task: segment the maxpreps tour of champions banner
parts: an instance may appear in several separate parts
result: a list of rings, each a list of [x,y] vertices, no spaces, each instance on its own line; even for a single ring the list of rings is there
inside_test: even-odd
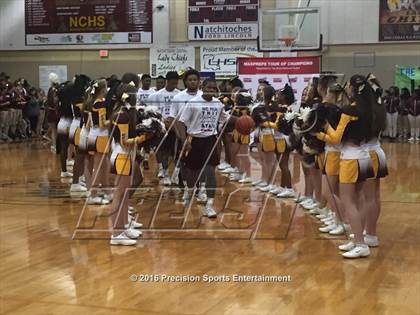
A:
[[[420,0],[380,0],[380,10],[379,33],[379,41],[416,41],[420,40]]]
[[[97,0],[93,1],[69,0],[25,0],[25,14],[26,46],[54,45],[112,44],[152,44],[152,28],[153,0]]]

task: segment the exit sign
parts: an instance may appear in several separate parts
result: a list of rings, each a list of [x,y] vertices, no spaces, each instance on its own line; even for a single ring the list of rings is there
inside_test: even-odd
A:
[[[99,52],[99,56],[102,58],[108,58],[109,54],[109,51],[107,50],[100,50]]]

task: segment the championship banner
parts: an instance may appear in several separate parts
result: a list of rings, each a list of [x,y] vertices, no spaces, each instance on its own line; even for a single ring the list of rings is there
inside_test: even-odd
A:
[[[268,81],[276,90],[284,87],[287,83],[292,87],[295,94],[295,98],[300,101],[304,89],[308,84],[309,80],[313,77],[319,76],[321,69],[320,57],[316,56],[311,57],[301,57],[279,58],[238,58],[237,73],[239,77],[243,82],[245,88],[250,90],[251,94],[255,97],[260,81]]]
[[[98,0],[92,1],[70,0],[25,0],[25,18],[26,46],[55,45],[113,44],[152,44],[152,32],[153,0]]]
[[[150,75],[155,78],[161,75],[166,76],[167,71],[175,71],[184,70],[189,67],[195,68],[195,47],[183,47],[153,48],[150,49]]]
[[[258,16],[259,0],[188,0],[188,40],[235,40],[256,39],[258,35]]]
[[[379,41],[416,41],[420,40],[420,5],[419,1],[413,0],[380,0],[380,10],[379,33]]]
[[[264,55],[259,52],[256,46],[248,45],[239,45],[235,46],[203,46],[200,48],[201,64],[201,71],[210,71],[215,72],[217,77],[228,76],[235,76],[237,68],[237,58],[244,57],[261,57]]]

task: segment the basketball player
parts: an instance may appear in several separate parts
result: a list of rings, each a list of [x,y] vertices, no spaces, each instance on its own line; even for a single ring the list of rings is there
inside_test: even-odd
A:
[[[168,120],[171,125],[174,124],[174,129],[177,135],[178,140],[180,140],[179,128],[184,128],[181,125],[180,127],[179,118],[184,110],[186,105],[189,101],[197,96],[201,96],[203,91],[199,90],[200,80],[200,76],[199,72],[193,69],[189,69],[184,73],[183,77],[183,81],[186,89],[176,95],[173,99],[173,103],[171,107],[170,113]],[[182,174],[182,167],[183,163],[180,159],[179,153],[181,153],[182,149],[181,147],[183,142],[179,141],[179,144],[177,146],[178,151],[177,154],[175,169],[171,179],[173,184],[180,184],[181,187],[186,187],[185,179]],[[197,198],[202,202],[206,202],[207,198],[205,190],[205,185],[204,181],[200,181],[200,189]],[[179,175],[181,169],[181,177],[179,182]],[[184,193],[184,198],[186,195],[186,190]]]
[[[206,188],[208,197],[205,208],[207,217],[211,218],[215,218],[217,214],[213,207],[215,194],[216,184],[215,168],[219,162],[216,148],[218,139],[217,138],[219,124],[223,124],[228,120],[228,116],[224,110],[223,104],[216,98],[218,90],[216,80],[212,79],[206,79],[202,85],[203,94],[195,97],[188,102],[184,110],[181,114],[179,121],[185,128],[179,128],[181,141],[185,144],[186,149],[185,166],[185,176],[188,188],[188,195],[184,202],[185,209],[189,207],[192,197],[192,193],[196,186],[201,175],[205,174]]]
[[[155,89],[156,91],[160,91],[162,89],[166,86],[166,80],[164,76],[158,76],[156,80],[156,85]]]
[[[364,76],[359,75],[355,75],[351,78],[347,93],[352,102],[350,106],[343,106],[340,121],[336,129],[328,127],[325,133],[319,133],[317,137],[322,140],[332,144],[342,144],[340,162],[339,176],[340,186],[340,198],[346,210],[346,215],[350,223],[352,231],[354,232],[354,240],[339,246],[339,250],[346,251],[342,255],[346,258],[353,258],[366,257],[370,255],[370,250],[364,239],[363,233],[365,212],[366,210],[364,188],[366,179],[374,176],[373,172],[372,163],[369,152],[363,142],[369,141],[373,130],[377,130],[377,126],[381,123],[375,112],[373,105],[376,101],[374,94],[371,87]]]
[[[166,87],[151,95],[148,99],[148,104],[151,105],[157,106],[165,122],[167,129],[167,133],[161,143],[156,149],[156,155],[158,163],[159,172],[158,173],[158,178],[163,178],[162,183],[165,185],[171,185],[171,181],[168,169],[170,156],[173,156],[175,145],[176,136],[174,130],[170,126],[170,120],[167,119],[170,115],[172,105],[174,96],[181,92],[177,89],[179,77],[178,73],[174,71],[169,71],[166,76]]]
[[[148,74],[143,74],[141,77],[141,88],[138,89],[137,96],[137,105],[147,106],[147,101],[148,97],[153,94],[157,91],[153,88],[151,88],[151,82],[152,80],[150,75]],[[143,165],[144,169],[148,170],[149,168],[150,147],[144,147],[143,150]]]

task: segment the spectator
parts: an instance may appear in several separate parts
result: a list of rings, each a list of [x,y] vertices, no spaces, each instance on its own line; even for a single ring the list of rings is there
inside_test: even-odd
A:
[[[44,129],[45,119],[45,106],[47,98],[43,89],[39,89],[38,92],[38,100],[40,108],[40,110],[37,123],[36,131],[36,135],[39,137],[41,137]]]
[[[29,101],[25,110],[26,117],[27,117],[30,123],[30,127],[33,136],[37,136],[37,129],[38,121],[40,113],[40,104],[38,92],[36,88],[32,87],[31,87],[29,91]]]

